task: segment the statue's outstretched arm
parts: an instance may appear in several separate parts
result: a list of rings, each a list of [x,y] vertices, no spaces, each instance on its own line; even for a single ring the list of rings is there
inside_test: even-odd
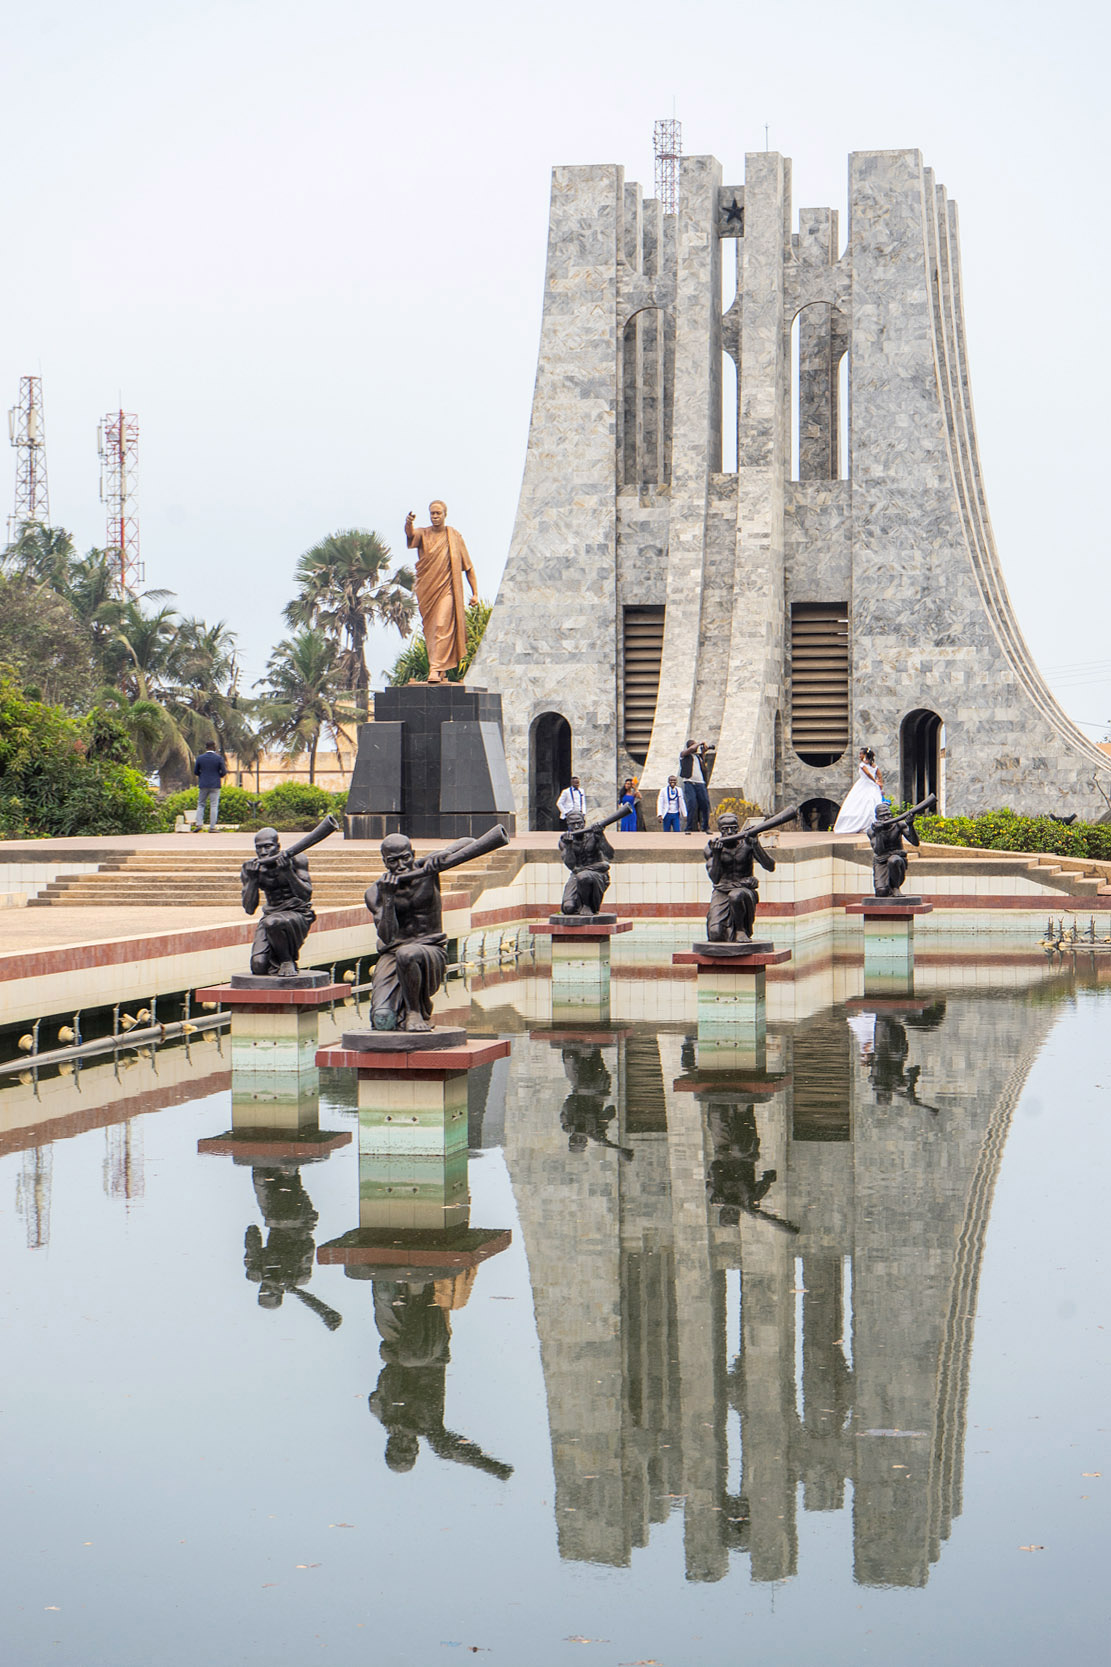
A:
[[[365,893],[365,903],[373,918],[379,940],[382,945],[387,946],[393,942],[397,935],[397,925],[394,904],[394,889],[392,884],[386,884],[387,876],[383,875],[379,881],[372,883]]]
[[[312,887],[307,858],[303,856],[296,856],[289,865],[289,876],[292,889],[305,901],[311,899]]]
[[[248,873],[251,864],[245,864],[241,875],[242,893],[242,904],[244,911],[251,916],[257,909],[259,901],[259,889],[257,867],[254,873]]]
[[[752,853],[756,861],[767,871],[774,871],[776,866],[774,858],[768,853],[757,838],[752,840],[751,845]]]

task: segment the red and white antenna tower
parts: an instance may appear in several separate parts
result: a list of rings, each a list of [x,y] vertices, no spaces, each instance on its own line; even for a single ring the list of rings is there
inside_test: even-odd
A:
[[[98,430],[98,449],[101,460],[100,496],[106,506],[107,518],[106,552],[114,563],[121,596],[134,595],[146,575],[139,558],[139,530],[137,498],[138,452],[138,417],[121,409],[107,414]]]
[[[10,440],[18,455],[13,513],[8,522],[9,542],[14,542],[24,525],[49,525],[49,505],[41,377],[21,376],[19,402],[9,413]]]
[[[656,196],[665,215],[678,213],[681,151],[681,122],[676,119],[655,121],[654,127],[655,179]]]

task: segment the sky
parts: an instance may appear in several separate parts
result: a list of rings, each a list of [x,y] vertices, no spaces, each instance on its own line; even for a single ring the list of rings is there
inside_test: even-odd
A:
[[[15,404],[20,374],[42,374],[52,521],[72,530],[81,549],[105,543],[95,430],[118,405],[140,417],[140,534],[147,586],[172,590],[182,612],[227,621],[240,636],[245,685],[259,676],[278,637],[298,555],[330,531],[370,526],[402,554],[404,514],[443,496],[492,598],[508,551],[526,447],[542,300],[550,169],[556,164],[618,162],[652,194],[652,121],[676,113],[686,153],[717,155],[728,179],[743,180],[744,152],[771,146],[793,159],[794,205],[843,207],[850,150],[918,147],[959,206],[970,367],[987,492],[1007,585],[1031,649],[1065,707],[1097,739],[1111,726],[1111,623],[1106,614],[1109,333],[1098,325],[1111,241],[1107,204],[1109,7],[1092,3],[797,1],[789,7],[741,0],[519,5],[264,0],[46,0],[18,9],[8,0],[0,56],[4,257],[0,264],[0,403]],[[401,640],[383,629],[371,643],[375,671],[390,666]],[[0,474],[0,519],[11,512],[15,451]]]

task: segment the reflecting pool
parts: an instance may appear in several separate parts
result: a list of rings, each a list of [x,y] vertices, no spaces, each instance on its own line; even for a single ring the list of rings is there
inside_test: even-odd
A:
[[[509,1036],[512,1054],[470,1073],[462,1134],[435,1152],[382,1140],[345,1073],[323,1073],[311,1116],[245,1135],[234,1117],[227,1036],[0,1088],[0,1217],[5,1475],[3,1660],[25,1665],[156,1667],[320,1661],[412,1667],[482,1652],[531,1667],[570,1662],[706,1667],[744,1658],[793,1663],[1094,1662],[1106,1659],[1109,1449],[1106,1181],[1111,1144],[1111,995],[1093,956],[1084,964],[986,964],[919,983],[919,994],[870,996],[840,977],[769,988],[766,1034],[751,1059],[699,1045],[693,984],[647,962],[602,1014],[555,1022],[545,967],[514,964],[450,986],[446,1001],[475,1034]]]

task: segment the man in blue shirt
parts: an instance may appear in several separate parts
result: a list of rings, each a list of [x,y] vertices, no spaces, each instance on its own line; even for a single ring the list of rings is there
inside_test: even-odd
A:
[[[192,832],[203,830],[206,799],[209,805],[210,825],[210,834],[216,830],[221,786],[228,769],[222,754],[216,750],[216,745],[213,741],[208,749],[197,755],[194,766],[194,774],[198,780],[198,803],[196,820]]]

